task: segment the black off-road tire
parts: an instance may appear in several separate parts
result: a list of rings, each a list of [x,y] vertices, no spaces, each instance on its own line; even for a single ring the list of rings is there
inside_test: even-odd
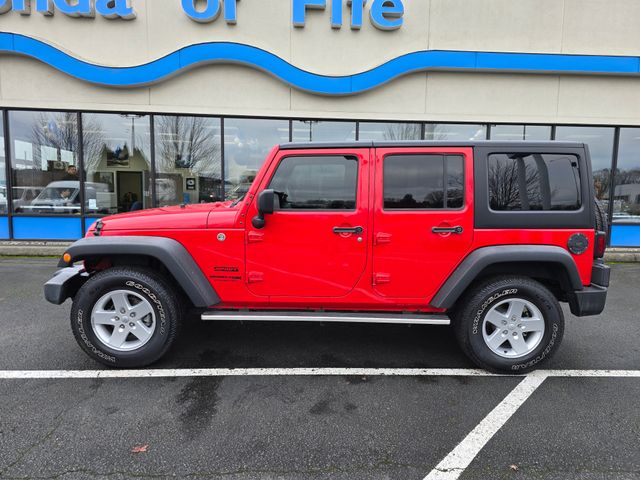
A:
[[[93,275],[82,287],[74,298],[70,317],[72,330],[79,345],[91,358],[107,366],[118,368],[135,368],[147,366],[159,360],[169,349],[176,339],[181,322],[183,308],[180,302],[180,295],[175,292],[170,283],[156,272],[142,268],[114,267]],[[155,330],[146,344],[136,350],[124,352],[111,349],[96,336],[91,324],[91,318],[93,307],[103,295],[116,290],[131,291],[147,300],[155,313],[156,325]]]
[[[594,203],[595,207],[596,231],[599,231],[607,233],[608,231],[608,224],[607,213],[605,208],[603,204],[600,200],[595,199]]]
[[[551,358],[561,344],[564,331],[564,315],[557,299],[544,285],[527,277],[511,276],[502,276],[488,279],[471,288],[458,303],[459,307],[453,313],[453,326],[458,343],[465,354],[478,366],[492,372],[519,374],[534,370],[543,362]],[[492,306],[511,298],[523,299],[530,302],[539,309],[543,316],[545,324],[545,328],[540,344],[525,356],[518,358],[504,358],[493,352],[485,342],[482,331],[484,318]]]

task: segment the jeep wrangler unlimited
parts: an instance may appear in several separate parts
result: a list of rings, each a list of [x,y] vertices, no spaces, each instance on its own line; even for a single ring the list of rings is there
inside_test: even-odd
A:
[[[607,226],[602,207],[595,200],[588,147],[576,143],[420,142],[358,142],[338,144],[285,144],[274,148],[243,199],[213,204],[183,205],[103,218],[67,250],[59,264],[62,268],[45,286],[45,299],[57,305],[72,297],[71,326],[80,347],[95,360],[114,367],[141,367],[155,362],[171,347],[186,309],[199,309],[203,320],[254,320],[389,323],[452,325],[462,350],[476,365],[496,372],[527,372],[552,356],[562,341],[565,320],[559,303],[567,301],[574,316],[600,315],[605,305],[610,269],[603,263]]]

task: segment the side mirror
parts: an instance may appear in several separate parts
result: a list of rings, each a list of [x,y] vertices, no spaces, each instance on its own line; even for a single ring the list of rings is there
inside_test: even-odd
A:
[[[258,197],[257,204],[258,211],[258,215],[252,219],[252,224],[255,228],[260,229],[264,228],[265,224],[265,215],[269,214],[273,214],[275,209],[275,193],[273,189],[268,189],[261,192]]]

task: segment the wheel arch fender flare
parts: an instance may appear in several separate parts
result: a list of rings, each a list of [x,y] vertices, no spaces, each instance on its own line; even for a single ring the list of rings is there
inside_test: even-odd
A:
[[[101,237],[88,237],[80,240],[68,247],[65,253],[70,255],[70,261],[66,262],[62,258],[57,266],[62,267],[69,267],[75,262],[93,257],[123,255],[152,257],[164,265],[187,295],[195,307],[203,308],[215,305],[221,301],[217,293],[191,255],[183,245],[176,240],[164,237],[142,236],[106,236]]]
[[[576,265],[570,253],[561,247],[545,245],[504,245],[479,248],[470,253],[457,267],[435,295],[430,303],[434,308],[451,309],[455,303],[486,268],[498,264],[513,264],[531,262],[558,265],[565,274],[572,291],[578,291],[583,289],[582,281]]]

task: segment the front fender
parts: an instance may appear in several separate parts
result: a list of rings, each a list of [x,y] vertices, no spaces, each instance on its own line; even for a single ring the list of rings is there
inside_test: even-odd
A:
[[[212,306],[221,302],[219,297],[191,255],[182,244],[170,238],[145,236],[104,236],[100,237],[88,237],[75,242],[64,252],[70,256],[69,261],[60,260],[59,267],[70,267],[75,262],[89,258],[96,258],[113,255],[144,256],[151,257],[163,264],[189,297],[195,307],[203,308]]]

